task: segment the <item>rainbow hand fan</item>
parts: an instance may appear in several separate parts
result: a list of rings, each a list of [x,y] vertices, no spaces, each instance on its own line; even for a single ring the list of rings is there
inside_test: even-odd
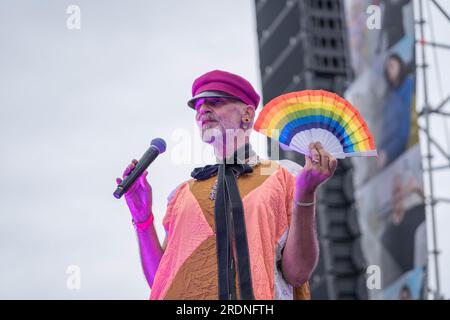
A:
[[[377,156],[372,136],[367,125],[357,110],[348,102],[336,94],[322,90],[304,90],[281,95],[267,103],[259,115],[253,129],[277,141],[283,150],[293,150],[309,156],[309,143],[319,141],[327,152],[339,159],[356,156]]]

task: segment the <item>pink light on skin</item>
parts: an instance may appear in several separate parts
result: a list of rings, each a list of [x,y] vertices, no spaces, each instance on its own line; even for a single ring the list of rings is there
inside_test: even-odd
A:
[[[149,286],[152,287],[154,278],[162,256],[164,251],[166,240],[164,242],[163,246],[161,247],[156,231],[153,224],[152,201],[152,189],[146,178],[148,173],[147,169],[137,180],[124,195],[133,220],[138,224],[137,233],[140,251],[142,267]],[[128,165],[123,174],[124,179],[134,169],[138,161],[135,159]],[[123,179],[116,178],[117,185],[121,183]]]
[[[315,205],[306,206],[294,205],[291,222],[285,247],[283,252],[281,265],[284,276],[289,283],[295,287],[298,287],[308,281],[317,264],[319,255],[319,249],[317,237],[315,210]],[[303,203],[314,203],[316,198],[316,191],[320,186],[333,176],[337,166],[337,160],[324,150],[320,142],[310,144],[309,148],[311,157],[305,156],[305,166],[297,175],[295,181],[295,189],[294,200]]]
[[[296,182],[296,195],[295,199],[301,199],[309,194],[312,194],[335,173],[337,165],[337,160],[324,150],[320,142],[316,142],[309,145],[311,157],[305,156],[305,165],[302,171],[297,175]]]
[[[216,157],[219,159],[230,156],[236,150],[244,144],[249,142],[248,139],[235,143],[233,136],[233,131],[242,128],[242,120],[244,116],[253,119],[255,112],[255,107],[248,105],[241,101],[236,99],[222,98],[200,98],[195,103],[196,114],[195,119],[198,126],[203,141],[213,146]],[[251,126],[246,131],[250,132]],[[234,143],[228,143],[232,141]]]

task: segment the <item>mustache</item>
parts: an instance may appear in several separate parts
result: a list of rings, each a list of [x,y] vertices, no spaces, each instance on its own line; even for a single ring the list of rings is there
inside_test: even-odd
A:
[[[204,115],[203,115],[199,117],[199,121],[203,122],[208,121],[218,121],[218,119],[214,116],[206,114]]]

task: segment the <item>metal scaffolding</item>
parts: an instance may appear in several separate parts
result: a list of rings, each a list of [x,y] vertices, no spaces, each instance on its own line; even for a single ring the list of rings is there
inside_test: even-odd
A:
[[[443,117],[448,117],[450,113],[443,110],[446,105],[450,102],[450,95],[435,106],[432,106],[429,101],[429,93],[427,71],[429,66],[426,53],[426,46],[432,46],[433,50],[440,49],[450,49],[450,45],[435,42],[434,39],[428,40],[425,35],[425,26],[427,23],[424,17],[424,0],[419,0],[419,19],[417,22],[420,30],[419,37],[416,41],[420,48],[421,62],[417,67],[421,70],[424,101],[419,115],[419,119],[424,119],[425,127],[419,126],[420,132],[425,135],[426,155],[425,154],[427,168],[426,166],[424,173],[428,179],[428,195],[426,203],[431,217],[432,237],[433,248],[430,252],[434,264],[435,282],[435,287],[433,291],[433,295],[434,299],[442,299],[440,282],[439,263],[439,254],[436,223],[436,205],[438,202],[449,203],[450,199],[440,198],[436,198],[434,190],[434,173],[439,170],[443,170],[450,169],[450,152],[440,145],[438,141],[432,137],[430,121],[430,116],[435,115]],[[447,160],[447,164],[438,166],[433,166],[433,161],[436,151]],[[450,22],[450,16],[440,4],[435,0],[429,1],[435,6],[446,19]],[[436,64],[435,68],[440,68]]]

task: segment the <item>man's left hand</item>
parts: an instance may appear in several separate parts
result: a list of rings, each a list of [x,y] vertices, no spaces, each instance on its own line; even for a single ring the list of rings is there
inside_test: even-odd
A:
[[[298,201],[305,202],[314,201],[316,191],[318,187],[332,177],[337,167],[337,160],[326,151],[323,148],[320,142],[311,143],[309,147],[310,151],[310,156],[305,156],[305,166],[299,173],[296,178],[296,189],[295,200]]]

